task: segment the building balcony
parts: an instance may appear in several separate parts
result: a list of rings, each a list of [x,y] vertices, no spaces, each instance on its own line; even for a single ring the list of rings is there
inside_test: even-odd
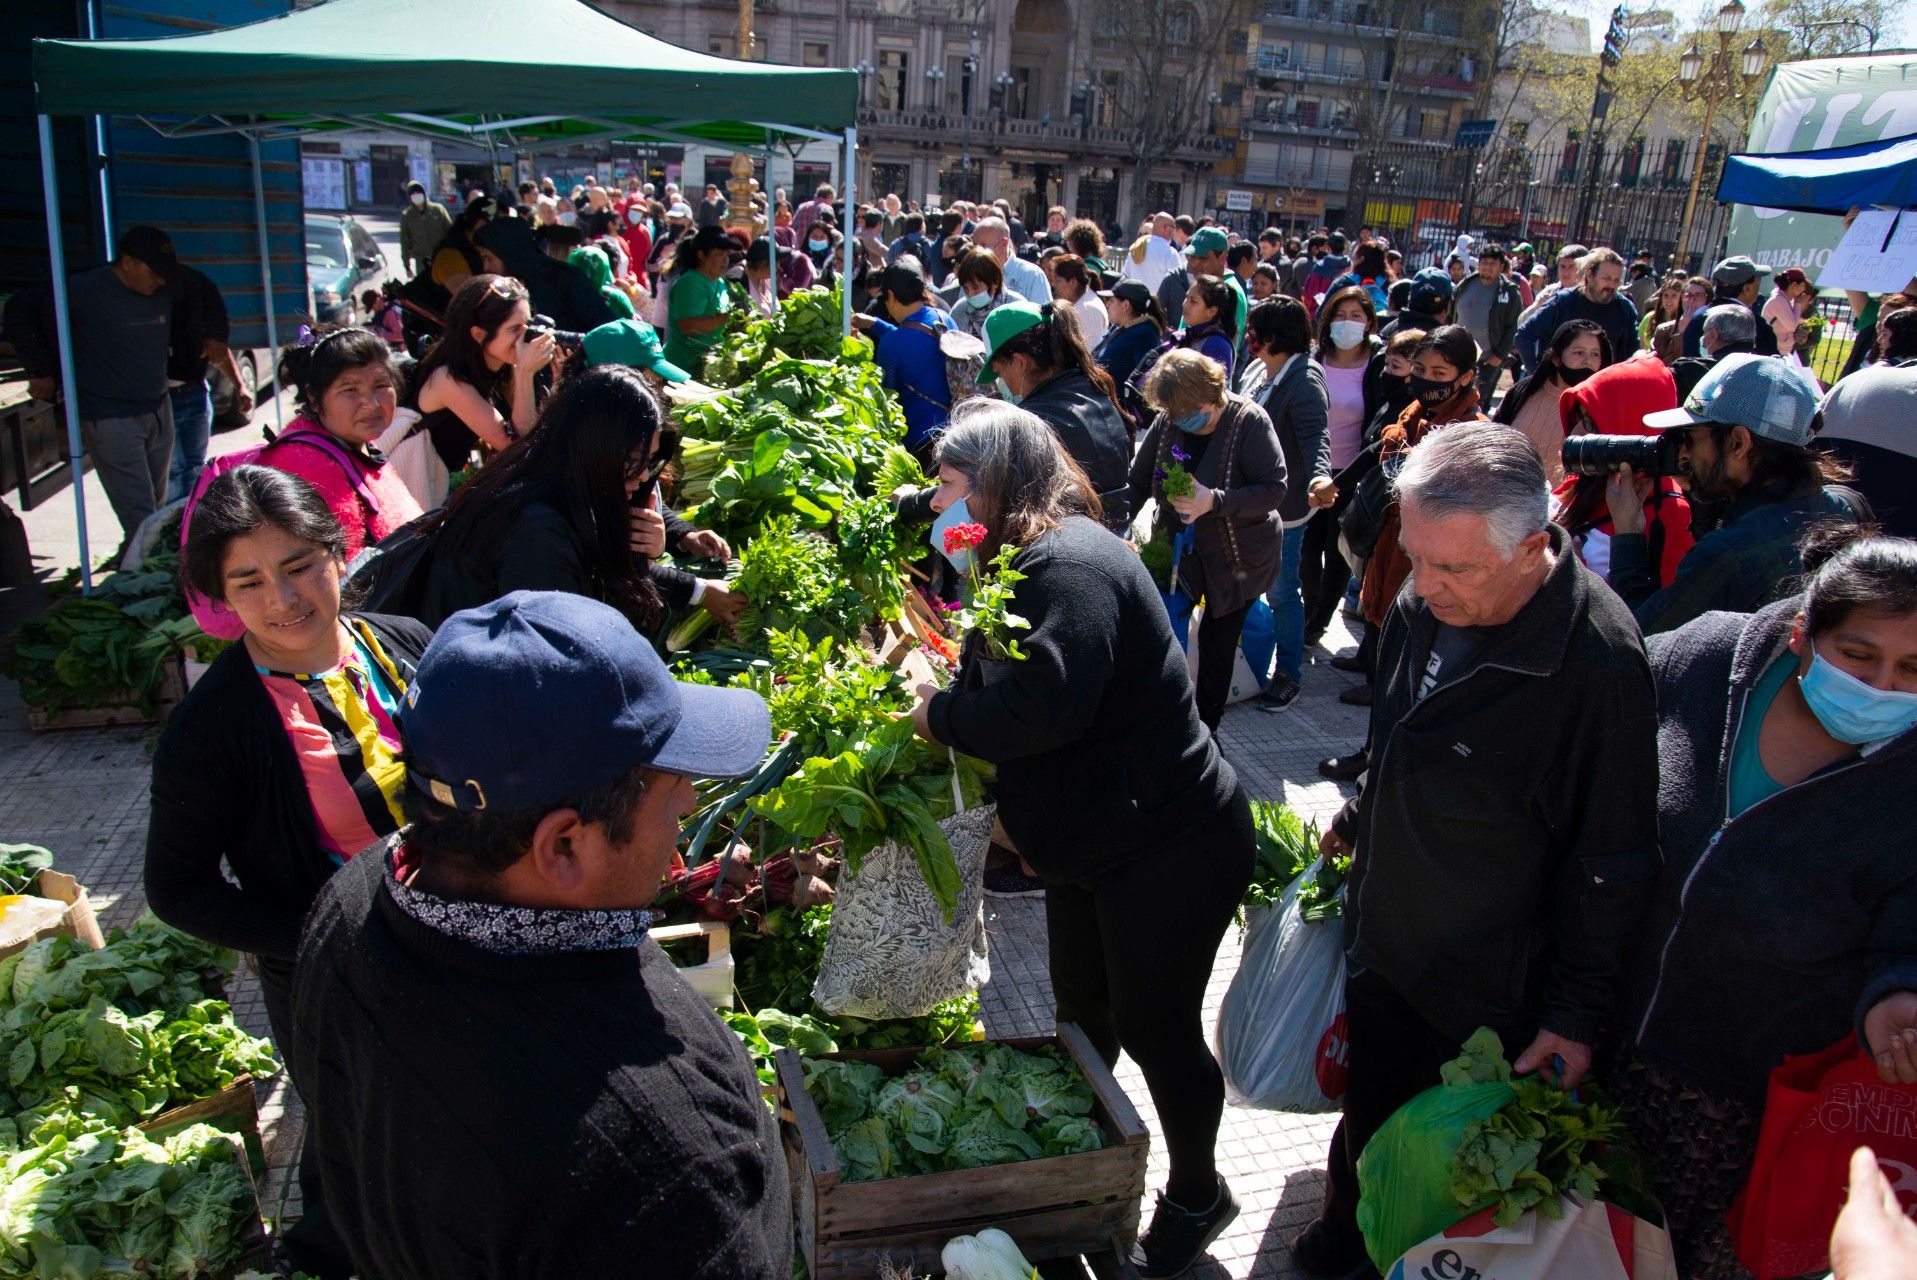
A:
[[[1261,55],[1251,69],[1252,79],[1268,87],[1282,81],[1346,85],[1357,84],[1363,77],[1362,66],[1325,60],[1292,60]]]
[[[935,109],[885,110],[861,107],[857,117],[862,141],[909,142],[926,149],[951,150],[969,144],[983,155],[1004,152],[1061,154],[1122,161],[1134,153],[1134,134],[1131,130],[1082,123],[1075,117],[1051,120],[1018,118],[992,113],[972,116],[968,127],[964,115]],[[1168,159],[1181,164],[1216,163],[1232,154],[1237,140],[1221,134],[1197,139],[1174,150]]]

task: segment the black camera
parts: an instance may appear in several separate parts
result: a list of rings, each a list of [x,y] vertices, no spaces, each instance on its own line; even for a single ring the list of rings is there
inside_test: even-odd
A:
[[[578,352],[583,346],[584,334],[556,328],[552,319],[548,316],[542,314],[532,316],[525,333],[529,338],[544,335],[550,335],[558,347],[569,354]]]
[[[1569,436],[1564,439],[1561,451],[1563,466],[1568,475],[1603,476],[1628,467],[1643,476],[1671,476],[1681,474],[1680,453],[1683,437],[1682,432],[1666,431],[1654,436],[1626,436],[1594,434]]]

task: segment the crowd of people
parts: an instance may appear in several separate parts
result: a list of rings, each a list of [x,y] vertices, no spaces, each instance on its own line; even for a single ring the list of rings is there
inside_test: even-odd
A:
[[[726,560],[730,547],[671,508],[672,402],[739,318],[839,272],[851,236],[853,305],[927,477],[892,494],[901,526],[982,525],[981,558],[1017,546],[1026,659],[988,673],[969,644],[951,688],[922,687],[914,723],[924,738],[992,763],[1004,837],[987,890],[1043,894],[1059,1016],[1144,1070],[1171,1170],[1133,1259],[1144,1277],[1183,1275],[1239,1210],[1213,1155],[1225,1091],[1199,1022],[1213,957],[1252,871],[1247,796],[1217,739],[1252,612],[1267,610],[1274,641],[1253,705],[1284,713],[1318,661],[1367,676],[1342,697],[1371,708],[1367,742],[1319,769],[1358,786],[1321,848],[1355,856],[1345,898],[1350,1077],[1320,1215],[1290,1246],[1306,1275],[1364,1276],[1356,1162],[1368,1139],[1482,1025],[1521,1048],[1515,1069],[1610,1090],[1647,1154],[1685,1276],[1738,1276],[1722,1219],[1751,1164],[1770,1068],[1850,1034],[1888,1080],[1917,1084],[1917,885],[1892,802],[1917,753],[1917,472],[1907,422],[1917,391],[1917,291],[1852,300],[1860,331],[1849,369],[1825,389],[1806,365],[1809,280],[1737,257],[1666,278],[1606,246],[1565,245],[1548,269],[1531,245],[1459,244],[1419,270],[1373,229],[1245,238],[1211,222],[1159,212],[1123,244],[1056,207],[1034,232],[1003,202],[920,211],[893,197],[850,211],[823,185],[794,210],[775,192],[757,233],[728,231],[725,196],[633,182],[561,196],[550,180],[448,209],[413,189],[401,228],[410,284],[369,304],[366,326],[303,333],[278,368],[300,415],[256,456],[203,484],[205,366],[230,361],[223,311],[154,228],[129,229],[112,263],[75,279],[75,374],[86,443],[125,532],[191,494],[183,577],[244,629],[174,713],[155,752],[146,888],[161,918],[256,957],[270,1021],[313,1119],[300,1170],[306,1212],[285,1243],[310,1275],[421,1276],[620,1269],[641,1248],[664,1275],[787,1276],[793,1239],[785,1163],[745,1055],[643,938],[695,779],[751,772],[770,732],[757,695],[675,682],[648,642],[669,606],[736,619],[746,598],[673,562]],[[385,613],[360,611],[347,566],[373,547],[412,584]],[[37,395],[54,396],[51,327],[31,304],[7,317]],[[1869,807],[1885,820],[1831,840],[1832,816]],[[1172,546],[1170,590],[1137,553],[1155,539]],[[1324,647],[1341,610],[1360,641],[1349,654]],[[400,470],[414,453],[438,461],[437,489]]]

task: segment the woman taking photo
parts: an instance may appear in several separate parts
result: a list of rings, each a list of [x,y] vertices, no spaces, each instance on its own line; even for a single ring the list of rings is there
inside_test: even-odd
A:
[[[1603,1077],[1647,1159],[1685,1277],[1743,1277],[1726,1236],[1725,1214],[1750,1171],[1770,1072],[1787,1055],[1816,1053],[1844,1040],[1871,1058],[1884,1082],[1917,1083],[1917,865],[1909,856],[1917,725],[1917,543],[1877,535],[1867,525],[1816,532],[1802,554],[1808,582],[1802,594],[1750,614],[1712,613],[1646,641],[1658,694],[1662,870],[1619,984],[1617,1064]]]
[[[1150,290],[1141,281],[1120,281],[1103,297],[1109,323],[1096,347],[1094,358],[1118,387],[1127,386],[1143,358],[1160,346],[1169,323]]]
[[[1071,304],[1087,345],[1096,348],[1109,324],[1106,308],[1096,294],[1096,286],[1084,259],[1066,252],[1049,260],[1048,267],[1053,283],[1055,300]]]
[[[1170,537],[1185,526],[1193,530],[1192,546],[1175,568],[1190,597],[1205,599],[1205,614],[1197,640],[1196,705],[1200,721],[1215,732],[1224,711],[1242,625],[1254,601],[1272,587],[1280,569],[1281,547],[1280,509],[1287,491],[1286,457],[1270,419],[1258,405],[1227,389],[1218,363],[1194,351],[1168,352],[1149,373],[1145,393],[1158,415],[1142,439],[1130,472],[1130,501],[1135,510],[1149,497],[1157,498],[1156,536]],[[1173,463],[1183,467],[1193,482],[1188,496],[1167,496],[1163,485]]]
[[[1328,433],[1328,403],[1322,368],[1311,359],[1312,323],[1301,301],[1280,297],[1260,302],[1248,313],[1246,343],[1248,365],[1245,393],[1265,412],[1281,444],[1287,485],[1279,513],[1283,537],[1279,570],[1266,593],[1274,624],[1274,663],[1269,683],[1256,702],[1259,710],[1273,712],[1287,710],[1300,691],[1307,625],[1300,573],[1307,520],[1333,500]]]
[[[459,489],[446,506],[419,526],[428,542],[420,617],[435,626],[446,617],[520,589],[566,591],[592,597],[615,607],[641,631],[655,628],[665,607],[701,606],[725,623],[735,620],[745,600],[719,580],[704,581],[652,561],[670,548],[706,558],[723,558],[727,548],[716,534],[673,523],[652,494],[678,443],[656,395],[640,371],[619,365],[588,368],[568,379],[548,403],[537,432]]]
[[[1384,345],[1376,336],[1377,322],[1369,293],[1362,287],[1347,287],[1330,294],[1318,311],[1315,358],[1322,373],[1326,395],[1329,462],[1333,478],[1357,461],[1365,443],[1365,429],[1384,396],[1382,360],[1371,369]],[[1350,497],[1334,484],[1327,493],[1334,505],[1318,508],[1305,526],[1298,573],[1305,609],[1304,645],[1308,648],[1320,642],[1348,586],[1351,570],[1339,549],[1338,519]]]
[[[698,380],[707,354],[721,342],[732,303],[724,278],[736,244],[721,228],[705,226],[679,242],[673,262],[665,329],[667,335],[666,358]]]
[[[261,462],[304,479],[318,491],[342,529],[345,559],[350,562],[363,548],[374,545],[422,513],[418,501],[382,456],[369,450],[392,423],[397,405],[398,372],[385,339],[366,329],[344,327],[284,350],[278,370],[278,386],[295,388],[300,413],[259,457]]]
[[[1547,477],[1554,488],[1564,480],[1561,446],[1564,433],[1558,407],[1561,393],[1614,362],[1613,346],[1602,328],[1590,320],[1570,320],[1560,326],[1541,355],[1538,369],[1512,386],[1499,405],[1493,420],[1516,427],[1532,441],[1545,465]]]
[[[556,346],[551,335],[527,336],[531,313],[527,290],[516,279],[495,275],[479,275],[465,283],[447,311],[445,334],[413,369],[404,403],[421,414],[422,424],[449,471],[464,470],[476,439],[493,452],[503,451],[536,423],[535,375],[553,361]]]
[[[1571,475],[1554,494],[1555,521],[1567,528],[1582,560],[1598,577],[1609,579],[1611,538],[1618,532],[1645,533],[1660,587],[1668,585],[1695,539],[1691,531],[1692,509],[1675,476],[1637,477],[1616,471],[1608,475]],[[1598,371],[1559,398],[1564,435],[1656,436],[1657,429],[1644,426],[1644,415],[1676,408],[1679,401],[1670,369],[1655,360],[1631,359]],[[1623,520],[1612,519],[1612,500],[1626,507]]]
[[[1214,956],[1251,874],[1254,840],[1247,801],[1233,771],[1195,715],[1187,668],[1155,586],[1135,552],[1099,526],[1098,500],[1044,423],[1017,408],[978,399],[959,406],[937,445],[939,488],[932,501],[941,530],[966,522],[985,526],[986,541],[954,562],[989,561],[1003,546],[1021,547],[1013,609],[1031,625],[1020,637],[1024,660],[987,663],[975,636],[966,639],[958,678],[949,691],[921,685],[914,720],[922,737],[996,764],[998,815],[1019,851],[1044,881],[1048,944],[1059,1021],[1077,1023],[1109,1064],[1124,1050],[1140,1065],[1156,1107],[1170,1161],[1168,1182],[1130,1258],[1142,1277],[1182,1276],[1237,1214],[1239,1204],[1216,1170],[1214,1150],[1224,1100],[1222,1076],[1205,1040],[1200,1011]],[[1179,892],[1167,899],[1165,868],[1179,866]],[[1130,926],[1142,918],[1158,922],[1146,931]]]
[[[346,537],[321,494],[300,478],[271,467],[241,465],[215,479],[196,503],[180,569],[190,587],[234,611],[246,628],[243,638],[220,655],[172,713],[154,751],[151,816],[145,859],[145,895],[155,915],[189,934],[254,956],[272,1036],[283,1045],[292,1037],[291,988],[302,920],[332,872],[354,856],[378,856],[402,826],[400,794],[406,780],[395,717],[430,633],[414,620],[343,612],[340,591]],[[329,1226],[310,1145],[299,1167],[304,1211],[283,1241],[295,1267],[330,1278],[352,1274],[347,1252]]]
[[[1128,529],[1132,508],[1128,496],[1127,471],[1132,436],[1110,379],[1091,359],[1069,308],[1020,302],[999,307],[988,319],[984,334],[987,350],[979,384],[996,382],[1000,398],[1025,409],[1050,425],[1063,448],[1094,486],[1107,527],[1121,534]]]

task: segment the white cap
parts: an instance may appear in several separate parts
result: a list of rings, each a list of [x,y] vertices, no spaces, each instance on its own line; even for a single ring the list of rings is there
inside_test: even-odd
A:
[[[689,219],[693,217],[693,212],[689,205],[681,201],[673,204],[667,211],[667,218],[685,218]]]

